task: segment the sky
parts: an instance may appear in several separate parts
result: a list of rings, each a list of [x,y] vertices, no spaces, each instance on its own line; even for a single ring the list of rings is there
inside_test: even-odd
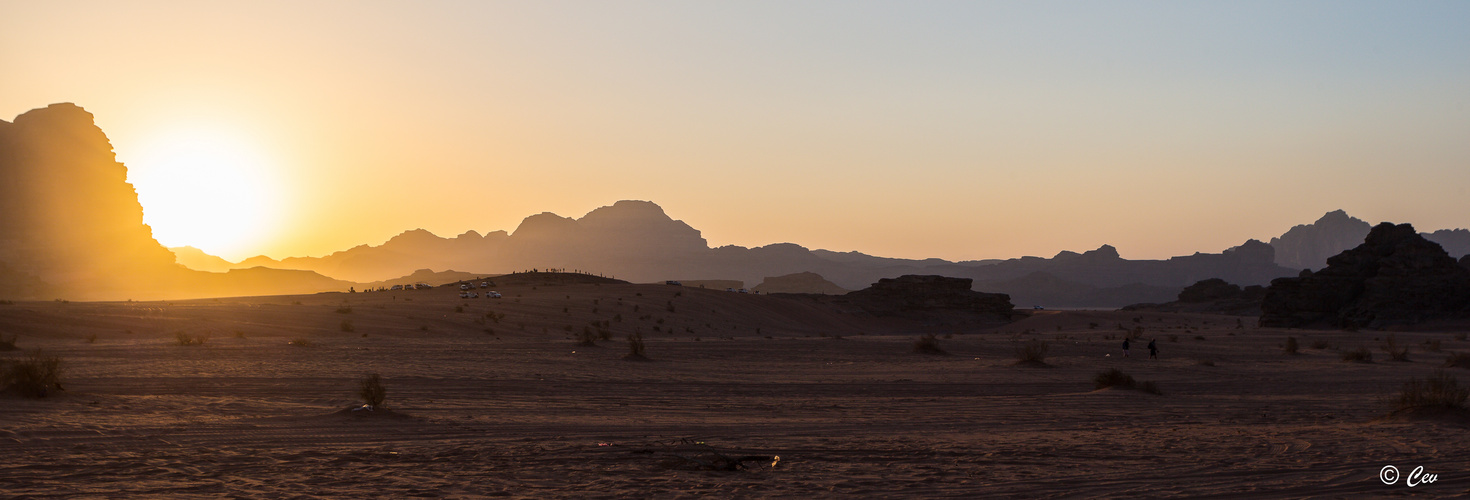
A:
[[[1411,222],[1422,231],[1470,225],[1470,2],[1102,2],[786,1],[46,2],[0,1],[0,120],[60,101],[91,110],[129,172],[156,237],[167,246],[193,245],[225,258],[319,256],[421,227],[442,236],[514,229],[523,217],[547,211],[574,218],[622,199],[650,200],[703,233],[712,246],[780,243],[893,257],[963,260],[1055,254],[1113,244],[1125,258],[1151,259],[1223,250],[1251,238],[1267,239],[1338,208],[1370,222]]]

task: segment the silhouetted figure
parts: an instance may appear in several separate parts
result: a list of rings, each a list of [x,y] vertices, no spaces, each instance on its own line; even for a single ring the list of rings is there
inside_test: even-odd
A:
[[[1126,337],[1122,344],[1123,354],[1124,357],[1129,357],[1130,341]]]
[[[1156,345],[1156,339],[1152,339],[1147,346],[1150,353],[1149,355],[1151,359],[1158,359],[1158,349]]]

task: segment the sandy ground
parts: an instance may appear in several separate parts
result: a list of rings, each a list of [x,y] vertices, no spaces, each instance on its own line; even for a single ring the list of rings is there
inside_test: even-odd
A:
[[[1409,362],[1393,362],[1375,348],[1386,332],[1316,332],[1238,328],[1234,317],[1187,314],[1050,311],[1002,327],[946,328],[858,319],[797,300],[654,285],[575,285],[506,288],[504,299],[461,299],[451,290],[135,303],[21,303],[0,305],[0,332],[19,335],[18,346],[60,354],[67,361],[66,393],[41,400],[0,395],[0,497],[535,497],[747,498],[854,495],[869,497],[1351,497],[1396,495],[1447,497],[1470,495],[1470,438],[1461,419],[1384,419],[1386,402],[1407,379],[1432,373],[1449,352],[1470,351],[1455,332],[1400,332],[1398,341],[1412,345]],[[356,380],[369,371],[383,375],[392,412],[354,413]],[[1092,377],[1110,367],[1158,384],[1163,395],[1116,389],[1093,390]],[[1015,365],[1016,342],[1035,338],[1050,342],[1045,367]],[[1393,464],[1406,476],[1418,465],[1439,478],[1430,485],[1383,484],[1378,473]],[[592,321],[607,321],[614,338],[588,347],[573,340]],[[623,336],[637,328],[646,336],[648,361],[627,361]],[[922,332],[936,333],[948,355],[915,354],[913,340]],[[704,470],[714,456],[755,457],[741,470]],[[1340,350],[1374,347],[1375,363],[1343,363]],[[1123,328],[1145,328],[1129,359],[1120,357]],[[177,332],[210,336],[203,346],[177,346]],[[1285,355],[1280,346],[1288,335],[1301,341],[1301,355]],[[1143,345],[1157,338],[1163,356],[1151,361]],[[1425,340],[1440,340],[1442,352],[1430,352]],[[1470,371],[1452,370],[1464,383]]]

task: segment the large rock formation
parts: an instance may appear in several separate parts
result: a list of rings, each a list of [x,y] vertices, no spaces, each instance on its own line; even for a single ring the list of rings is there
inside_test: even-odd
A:
[[[836,295],[846,294],[850,292],[825,279],[821,275],[810,272],[803,272],[773,277],[766,277],[762,283],[752,288],[752,291],[760,293],[790,293]]]
[[[109,139],[94,123],[92,114],[68,102],[26,112],[11,122],[0,121],[0,195],[0,298],[137,299],[313,292],[347,288],[347,284],[315,274],[267,269],[240,269],[218,274],[189,270],[175,263],[176,255],[158,243],[143,220],[143,212],[124,165],[116,161]]]
[[[1371,225],[1365,221],[1349,216],[1343,209],[1327,213],[1310,225],[1296,225],[1281,236],[1271,240],[1270,244],[1275,250],[1275,261],[1280,265],[1297,270],[1306,269],[1319,269],[1326,265],[1327,258],[1337,254],[1358,244],[1369,232]]]
[[[926,275],[906,275],[896,278],[884,278],[865,289],[851,292],[837,299],[840,303],[851,304],[874,316],[894,316],[925,320],[936,323],[955,323],[982,320],[1008,320],[1013,313],[1014,307],[1007,294],[978,292],[971,290],[971,279]]]
[[[1315,273],[1303,271],[1299,277],[1274,280],[1262,304],[1261,326],[1289,327],[1328,326],[1346,328],[1372,328],[1470,316],[1470,272],[1456,262],[1437,244],[1416,233],[1411,225],[1383,223],[1372,229],[1362,244],[1328,259],[1327,267]]]

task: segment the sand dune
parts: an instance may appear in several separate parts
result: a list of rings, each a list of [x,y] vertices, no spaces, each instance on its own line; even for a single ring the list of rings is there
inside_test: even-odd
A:
[[[1352,497],[1410,493],[1443,497],[1470,494],[1470,443],[1461,420],[1377,419],[1388,411],[1382,402],[1406,379],[1430,373],[1445,358],[1420,342],[1439,339],[1444,351],[1470,351],[1470,343],[1445,332],[1398,332],[1398,340],[1411,345],[1410,362],[1344,363],[1338,351],[1376,344],[1385,333],[1257,329],[1226,315],[1093,311],[1044,312],[1005,326],[959,330],[859,317],[827,310],[818,302],[659,285],[527,285],[500,286],[504,299],[459,299],[457,289],[153,302],[70,303],[43,302],[0,305],[0,331],[16,333],[18,346],[59,353],[69,364],[66,393],[46,399],[0,398],[0,490],[4,496],[469,497],[766,497],[853,495],[887,497]],[[353,414],[355,380],[367,371],[383,374],[393,415]],[[1092,375],[1110,367],[1158,384],[1163,396],[1128,390],[1093,390]],[[1390,463],[1407,472],[1420,464],[1440,479],[1414,488],[1382,484],[1377,472]],[[1015,366],[1015,342],[1035,338],[1051,343],[1046,367]],[[1150,360],[1139,342],[1128,359],[1119,357],[1123,329],[1141,328],[1162,347],[1162,359]],[[778,464],[755,460],[739,471],[700,470],[716,452],[727,457],[780,456]],[[636,329],[644,334],[651,363],[627,363],[623,336]],[[574,338],[593,321],[607,321],[614,340],[583,347]],[[935,333],[948,355],[915,355],[910,346],[920,333]],[[203,346],[176,346],[176,332],[209,335]],[[1280,346],[1288,334],[1302,341],[1301,355],[1284,355]],[[311,340],[310,348],[287,344],[296,337]]]

